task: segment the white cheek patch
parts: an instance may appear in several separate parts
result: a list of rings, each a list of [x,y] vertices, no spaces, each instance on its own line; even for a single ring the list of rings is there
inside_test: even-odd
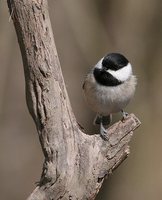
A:
[[[120,81],[122,82],[127,80],[132,74],[132,67],[130,63],[129,62],[126,66],[116,71],[112,70],[111,71],[110,69],[106,71],[108,72],[114,77]]]

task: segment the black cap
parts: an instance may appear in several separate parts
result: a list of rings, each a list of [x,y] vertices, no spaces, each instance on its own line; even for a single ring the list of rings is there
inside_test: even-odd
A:
[[[126,66],[129,62],[126,57],[121,54],[117,53],[112,53],[108,54],[103,58],[102,65],[105,69],[106,67],[106,70],[110,69],[116,71]]]

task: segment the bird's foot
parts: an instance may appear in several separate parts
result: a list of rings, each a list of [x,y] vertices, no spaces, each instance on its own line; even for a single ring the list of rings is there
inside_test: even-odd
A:
[[[108,141],[108,138],[107,131],[104,127],[102,123],[100,125],[100,135],[102,138],[103,139],[106,141]]]
[[[127,118],[129,114],[126,112],[122,110],[121,113],[122,111],[122,117],[123,115],[122,122],[126,122],[125,121]]]

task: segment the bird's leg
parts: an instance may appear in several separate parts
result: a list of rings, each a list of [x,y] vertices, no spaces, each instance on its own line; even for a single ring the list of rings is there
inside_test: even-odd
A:
[[[107,141],[108,141],[107,131],[104,127],[102,121],[102,116],[100,116],[101,120],[100,121],[100,134],[103,139]]]
[[[100,125],[102,118],[99,114],[97,114],[93,122],[93,125]]]
[[[102,119],[102,122],[103,126],[107,126],[111,123],[112,119],[112,115],[110,114],[106,116],[102,116],[99,114],[97,114],[93,122],[94,125],[100,125]]]
[[[125,121],[129,114],[123,110],[121,110],[123,118],[122,119],[123,123]]]

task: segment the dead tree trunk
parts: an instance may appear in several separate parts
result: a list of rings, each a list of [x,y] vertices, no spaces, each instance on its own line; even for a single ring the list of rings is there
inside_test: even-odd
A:
[[[26,87],[26,96],[28,109],[36,125],[40,141],[45,158],[42,173],[39,184],[28,198],[28,200],[47,200],[70,199],[74,200],[89,199],[94,199],[100,188],[103,182],[105,177],[109,175],[129,154],[129,148],[128,143],[132,137],[133,131],[140,125],[139,121],[132,113],[124,123],[120,121],[112,126],[109,130],[109,142],[104,141],[99,135],[88,135],[80,129],[72,111],[64,82],[52,32],[48,11],[47,0],[8,0],[8,5],[15,28],[22,55],[24,68]]]

